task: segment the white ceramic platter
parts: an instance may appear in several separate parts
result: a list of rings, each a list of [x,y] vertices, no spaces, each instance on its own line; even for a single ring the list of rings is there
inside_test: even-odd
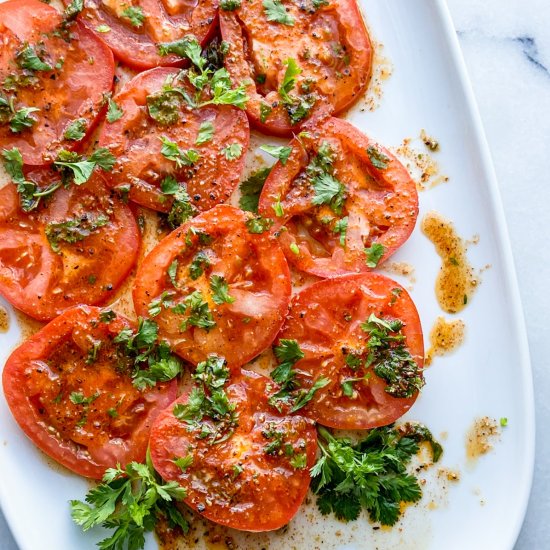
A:
[[[426,373],[427,386],[408,417],[426,423],[437,436],[445,432],[443,466],[460,472],[459,483],[442,483],[436,467],[427,472],[425,496],[419,504],[406,510],[405,518],[392,531],[374,530],[365,518],[347,525],[332,519],[312,519],[312,506],[291,524],[287,532],[259,538],[235,536],[242,548],[269,545],[273,548],[407,548],[497,550],[512,548],[522,523],[531,484],[534,450],[534,422],[532,384],[527,344],[515,275],[494,172],[451,20],[443,0],[361,0],[361,6],[374,38],[384,45],[383,55],[391,60],[394,75],[382,84],[383,97],[379,108],[371,112],[362,100],[347,116],[352,123],[388,146],[398,146],[404,138],[418,136],[422,127],[440,142],[442,150],[434,155],[449,182],[420,193],[421,217],[434,209],[453,221],[460,235],[468,238],[479,234],[479,244],[470,247],[468,256],[475,267],[492,266],[481,275],[482,283],[467,307],[459,316],[466,324],[466,342],[452,355],[436,359]],[[88,486],[87,482],[52,466],[19,430],[0,395],[0,497],[3,511],[22,550],[91,550],[104,533],[96,532],[84,535],[70,520],[68,500],[83,498]],[[395,259],[414,265],[416,280],[411,289],[427,335],[436,317],[442,314],[434,294],[434,282],[441,262],[432,245],[417,228]],[[466,463],[465,436],[475,419],[485,415],[497,419],[507,417],[510,421],[492,450],[474,465]],[[0,336],[0,366],[21,338],[12,310],[10,332]],[[147,548],[157,548],[151,536]]]

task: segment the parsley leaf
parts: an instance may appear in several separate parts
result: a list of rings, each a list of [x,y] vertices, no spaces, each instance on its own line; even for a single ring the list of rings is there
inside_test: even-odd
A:
[[[61,173],[64,183],[70,183],[71,179],[76,185],[80,185],[88,181],[91,176],[94,169],[98,167],[105,171],[111,171],[116,160],[107,148],[97,148],[87,159],[76,153],[65,150],[61,150],[58,154],[57,158],[54,162],[54,165]]]
[[[98,544],[104,550],[113,550],[117,549],[140,550],[145,546],[144,534],[154,529],[156,522],[162,518],[167,519],[170,525],[181,527],[184,532],[188,531],[189,525],[173,502],[183,500],[186,496],[186,490],[175,481],[164,483],[153,467],[148,457],[147,464],[132,462],[122,469],[120,465],[106,470],[101,484],[88,491],[84,502],[76,500],[70,501],[72,520],[85,531],[99,525],[114,530],[112,535]]]
[[[34,46],[26,44],[24,48],[18,52],[16,56],[16,60],[19,65],[22,69],[26,69],[32,71],[52,71],[52,66],[40,59],[37,54]]]
[[[106,118],[109,123],[112,123],[120,119],[124,114],[124,112],[110,96],[108,99],[108,109]]]
[[[407,473],[406,468],[412,458],[419,450],[418,443],[422,441],[433,441],[431,434],[422,424],[418,429],[413,423],[397,427],[392,425],[371,430],[363,441],[353,444],[348,438],[336,438],[326,429],[320,426],[318,444],[322,455],[310,471],[312,478],[312,489],[318,496],[317,504],[322,514],[334,513],[339,520],[352,521],[358,518],[361,508],[365,508],[368,512],[371,520],[386,525],[394,525],[401,515],[400,502],[416,502],[421,498],[422,492],[417,478]],[[434,462],[438,460],[440,455],[433,452]],[[436,448],[441,449],[438,443]]]
[[[268,21],[273,21],[289,26],[293,26],[295,22],[294,18],[289,14],[287,12],[284,6],[280,0],[263,0],[262,4]]]
[[[224,277],[216,274],[213,274],[210,278],[210,288],[212,292],[212,298],[215,303],[219,305],[226,303],[233,303],[236,299],[229,295],[229,287],[227,282]]]
[[[178,147],[177,143],[173,142],[164,136],[158,136],[162,143],[161,153],[164,157],[174,162],[175,162],[177,168],[194,165],[200,159],[200,155],[196,150],[192,149],[183,150]]]
[[[195,214],[195,209],[191,203],[191,199],[184,185],[178,183],[176,179],[172,176],[168,176],[163,179],[160,186],[162,192],[167,195],[173,195],[173,202],[167,217],[168,225],[173,228],[178,227]]]
[[[332,175],[328,173],[324,173],[312,179],[312,185],[315,193],[312,199],[312,204],[317,205],[328,204],[336,214],[341,214],[343,206],[346,196],[345,192],[346,190],[344,185]]]
[[[77,141],[81,140],[85,136],[87,128],[87,120],[83,118],[79,118],[71,122],[66,128],[64,134],[64,139],[68,140]]]
[[[286,165],[286,163],[292,151],[292,147],[285,146],[261,145],[260,149],[266,152],[280,161],[282,165]]]
[[[374,167],[380,170],[387,170],[390,160],[390,158],[377,149],[375,146],[369,146],[367,149],[367,154],[371,162]]]
[[[208,121],[201,123],[195,143],[196,145],[200,145],[208,142],[212,140],[214,135],[214,127],[211,121]]]
[[[128,19],[130,23],[133,27],[137,28],[141,27],[145,18],[143,10],[140,6],[129,6],[122,11],[121,16]]]
[[[380,261],[386,250],[384,246],[378,243],[374,242],[369,248],[365,248],[364,251],[366,255],[366,264],[369,268],[373,268],[377,267],[377,266]]]
[[[73,218],[62,222],[51,222],[46,225],[45,229],[45,233],[51,248],[55,252],[59,254],[61,252],[59,242],[62,241],[69,243],[74,243],[82,241],[101,228],[108,224],[110,218],[102,213],[95,217],[86,213],[77,218]]]
[[[272,168],[267,168],[267,167],[258,170],[250,175],[247,179],[240,183],[240,188],[241,196],[239,200],[239,207],[243,210],[257,213],[258,209],[259,198],[265,182]]]
[[[243,149],[241,144],[237,143],[232,143],[224,148],[222,151],[224,155],[227,160],[235,160],[241,157]]]

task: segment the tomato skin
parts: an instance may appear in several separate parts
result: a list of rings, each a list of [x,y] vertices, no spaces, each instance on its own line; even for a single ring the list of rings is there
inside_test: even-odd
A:
[[[5,365],[2,378],[4,391],[11,412],[22,429],[38,448],[65,467],[82,476],[100,479],[107,468],[133,461],[144,461],[151,424],[156,415],[176,398],[176,382],[158,384],[155,388],[141,392],[133,387],[129,376],[117,372],[115,365],[102,355],[94,362],[86,364],[87,351],[84,346],[93,342],[101,342],[99,354],[109,355],[113,347],[112,338],[123,329],[132,325],[127,319],[117,316],[110,324],[99,321],[100,308],[79,306],[68,310],[48,324],[14,351]],[[82,405],[75,404],[69,397],[74,391],[88,397],[99,393],[98,397],[84,409]],[[116,418],[107,413],[111,406],[116,412]]]
[[[288,261],[299,270],[322,277],[332,277],[354,272],[366,272],[370,270],[366,263],[365,249],[378,242],[385,249],[378,265],[386,260],[408,239],[414,228],[418,214],[418,195],[415,183],[406,169],[392,153],[345,121],[331,117],[314,121],[304,129],[310,137],[295,138],[290,144],[292,152],[286,164],[276,163],[265,183],[259,202],[259,213],[264,216],[274,217],[275,221],[272,231],[279,236],[279,241]],[[347,197],[342,215],[336,215],[326,206],[315,206],[312,202],[314,192],[304,171],[324,141],[338,153],[334,162],[335,176],[345,185]],[[377,169],[366,151],[373,147],[388,160],[386,169]],[[345,247],[340,243],[340,234],[335,232],[335,221],[348,217]],[[274,216],[274,205],[279,199],[284,212],[282,217]],[[327,225],[321,222],[326,216],[331,221]]]
[[[293,124],[281,102],[281,97],[277,92],[282,82],[286,68],[285,63],[289,58],[295,59],[302,70],[299,82],[309,79],[318,99],[310,112],[310,116],[319,109],[326,110],[335,115],[344,111],[359,99],[368,86],[372,69],[373,47],[357,4],[355,0],[330,0],[329,4],[312,11],[305,5],[298,7],[291,4],[285,4],[286,11],[295,19],[294,25],[288,26],[266,20],[262,2],[242,2],[240,8],[233,11],[220,10],[220,28],[223,40],[233,44],[224,64],[235,82],[249,82],[246,89],[249,99],[247,111],[251,124],[262,132],[287,138],[300,130],[307,118]],[[263,120],[261,109],[262,103],[272,108],[271,113]],[[331,49],[341,47],[341,60]],[[257,80],[260,75],[266,76],[264,82]],[[303,51],[308,51],[310,56],[306,58]],[[348,65],[343,61],[344,57],[348,59]]]
[[[231,369],[236,369],[255,357],[272,343],[284,320],[290,299],[291,288],[288,265],[277,243],[268,232],[261,234],[250,234],[245,225],[247,214],[231,206],[219,205],[179,227],[161,241],[144,260],[137,273],[133,291],[134,308],[139,316],[149,317],[149,305],[166,291],[173,292],[172,305],[179,304],[195,290],[200,290],[208,304],[216,325],[208,330],[192,326],[182,329],[181,324],[186,317],[172,312],[171,308],[163,309],[155,319],[159,326],[159,334],[171,344],[174,352],[195,365],[212,353],[218,353],[226,358]],[[236,300],[232,303],[214,304],[209,286],[211,274],[222,275],[228,284],[230,295]],[[190,280],[189,268],[193,259],[201,250],[208,255],[211,263],[197,280]],[[177,276],[178,290],[174,286],[167,273],[171,264],[178,258]],[[210,235],[212,243],[201,245],[194,232]]]
[[[238,108],[230,106],[208,106],[197,109],[181,107],[181,122],[168,126],[159,126],[148,114],[146,97],[156,92],[161,92],[167,78],[176,76],[179,70],[170,68],[157,68],[139,74],[124,85],[123,89],[112,99],[124,112],[123,117],[113,123],[105,122],[99,140],[99,145],[110,149],[117,159],[115,166],[106,176],[110,186],[130,185],[129,199],[134,202],[161,212],[169,212],[173,198],[162,193],[160,186],[165,176],[171,175],[185,185],[194,207],[199,211],[205,211],[228,199],[240,181],[244,166],[249,139],[249,128],[246,114]],[[174,162],[165,158],[161,153],[161,136],[177,143],[182,150],[193,149],[200,153],[200,158],[191,171],[188,166],[177,170]],[[215,130],[212,140],[198,146],[195,142],[202,122],[211,122]],[[228,160],[223,151],[225,147],[235,143],[240,144],[242,153],[238,159]]]
[[[423,335],[419,317],[414,303],[404,288],[393,280],[376,273],[368,273],[338,277],[317,282],[294,296],[289,314],[277,339],[295,339],[306,356],[293,366],[298,373],[297,378],[306,389],[317,379],[323,376],[331,380],[329,384],[316,392],[311,402],[303,409],[303,413],[321,424],[337,429],[369,429],[389,424],[395,421],[407,412],[418,397],[418,391],[411,398],[399,398],[389,395],[385,390],[387,383],[372,371],[354,370],[345,363],[345,351],[363,348],[367,338],[360,326],[373,312],[377,317],[399,319],[404,322],[403,332],[406,344],[418,367],[422,369],[424,358]],[[369,383],[360,382],[353,385],[358,394],[353,397],[346,397],[340,387],[343,380],[363,375],[370,371]]]
[[[50,200],[46,200],[34,211],[26,213],[21,210],[15,184],[9,184],[0,190],[0,292],[11,304],[33,318],[44,321],[50,320],[68,308],[78,304],[97,304],[107,300],[124,280],[136,261],[139,248],[139,231],[132,211],[115,195],[109,194],[100,175],[96,173],[85,185],[58,189]],[[73,243],[59,242],[60,254],[53,250],[45,233],[49,223],[63,222],[82,215],[109,215],[108,223],[79,242]],[[48,171],[33,171],[27,174],[27,178],[44,182],[44,187],[58,177],[53,173]]]
[[[283,416],[267,403],[266,386],[271,382],[263,376],[243,370],[227,387],[226,392],[231,401],[236,401],[240,422],[233,435],[223,442],[211,446],[205,439],[196,439],[197,432],[188,430],[187,425],[174,417],[172,404],[159,415],[152,428],[150,443],[151,458],[155,468],[166,481],[176,481],[187,490],[186,504],[212,521],[239,530],[258,532],[277,529],[288,523],[297,512],[306,495],[310,480],[309,471],[315,462],[317,434],[313,423],[300,415]],[[295,452],[306,453],[304,468],[294,469],[284,452],[268,455],[264,447],[274,440],[265,436],[273,427],[288,434],[283,441],[292,445]],[[193,457],[193,464],[183,472],[173,461],[175,457],[185,457],[190,453]],[[187,403],[187,394],[177,400],[174,404]],[[242,471],[236,476],[234,468],[241,466]]]
[[[45,57],[52,66],[62,58],[62,67],[52,71],[36,72],[37,85],[28,87],[18,86],[15,92],[7,90],[5,95],[14,98],[14,108],[33,107],[41,109],[30,116],[36,120],[33,126],[18,133],[12,132],[7,124],[0,126],[0,148],[19,148],[26,165],[41,166],[50,164],[61,149],[75,150],[80,148],[84,140],[95,128],[104,109],[104,94],[112,91],[114,72],[114,59],[110,50],[88,30],[77,22],[70,27],[71,43],[70,48],[62,37],[57,37],[51,34],[61,21],[61,16],[54,8],[35,0],[13,0],[0,4],[0,33],[4,38],[0,51],[0,81],[4,81],[7,76],[17,73],[17,65],[14,61],[15,56],[25,43],[34,44],[39,41],[44,43]],[[64,134],[70,124],[78,119],[85,119],[85,136],[78,140],[65,139]]]
[[[157,45],[162,42],[171,42],[193,34],[201,46],[205,46],[214,35],[217,24],[217,0],[198,0],[192,10],[192,14],[177,11],[186,5],[182,2],[172,3],[175,8],[175,13],[171,14],[162,0],[139,0],[131,5],[141,7],[145,18],[141,27],[136,29],[128,21],[120,18],[107,6],[108,2],[95,2],[91,0],[85,0],[84,8],[79,17],[79,21],[105,43],[122,62],[137,70],[150,69],[157,66],[186,66],[187,62],[175,55],[160,56]],[[109,27],[109,32],[101,32],[96,29],[101,26]],[[117,10],[123,5],[116,2]]]

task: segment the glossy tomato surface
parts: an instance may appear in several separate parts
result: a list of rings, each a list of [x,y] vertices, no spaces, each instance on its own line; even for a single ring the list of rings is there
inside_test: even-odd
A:
[[[238,417],[238,427],[223,441],[213,445],[201,435],[200,426],[194,428],[174,416],[174,405],[170,406],[158,416],[151,432],[150,453],[155,468],[165,480],[177,482],[187,489],[186,504],[212,521],[236,529],[257,532],[277,529],[288,523],[296,513],[308,490],[310,479],[309,470],[315,462],[317,433],[313,423],[301,415],[286,416],[279,413],[267,403],[266,386],[270,383],[269,379],[254,373],[244,371],[229,383],[226,391]],[[192,463],[183,471],[173,460],[192,456]],[[175,404],[186,404],[189,396],[183,395]]]
[[[266,181],[259,201],[259,213],[275,219],[273,231],[277,233],[287,260],[299,270],[322,277],[331,277],[348,273],[367,271],[389,257],[406,241],[414,228],[418,213],[418,195],[415,184],[407,170],[391,152],[344,120],[327,118],[307,127],[306,131],[291,142],[292,152],[286,163],[277,162]]]
[[[144,460],[152,421],[176,396],[176,382],[157,384],[154,388],[141,391],[132,386],[131,371],[132,365],[113,341],[118,333],[132,324],[122,317],[116,317],[108,322],[102,320],[100,308],[80,306],[66,311],[17,348],[9,358],[3,372],[3,389],[10,409],[21,428],[37,447],[59,463],[80,475],[97,479],[101,478],[106,468]]]
[[[180,57],[173,55],[160,55],[159,44],[173,42],[192,35],[203,46],[216,30],[218,1],[212,0],[181,1],[167,0],[139,0],[126,3],[115,0],[107,0],[99,2],[92,0],[85,0],[79,20],[109,46],[120,60],[135,69],[149,69],[157,66],[180,65],[184,62]]]
[[[31,317],[41,320],[50,320],[69,307],[79,304],[96,304],[107,300],[126,277],[136,261],[139,247],[139,233],[133,213],[116,195],[110,193],[98,173],[82,186],[60,187],[52,196],[42,199],[37,209],[26,213],[22,210],[15,184],[10,183],[0,190],[0,293],[13,305]],[[41,183],[43,187],[56,182],[58,176],[50,171],[36,170],[26,174],[27,178]]]
[[[235,82],[247,82],[247,93],[250,98],[246,109],[252,124],[268,134],[288,136],[297,131],[311,113],[322,107],[334,114],[340,113],[360,97],[367,87],[371,75],[373,48],[355,0],[328,0],[324,2],[284,2],[282,22],[274,18],[262,1],[241,2],[240,7],[232,11],[220,10],[220,27],[223,39],[232,45],[224,63]],[[285,81],[289,58],[295,62],[296,68]]]
[[[290,300],[290,277],[287,263],[278,245],[268,232],[260,234],[251,233],[246,224],[248,218],[245,213],[231,206],[219,205],[178,228],[160,242],[145,259],[136,276],[133,295],[135,309],[139,316],[151,316],[154,312],[160,335],[170,343],[176,353],[195,364],[203,360],[211,353],[223,354],[231,368],[239,367],[260,353],[272,343],[285,318]],[[224,291],[214,291],[225,287],[226,300],[221,300]]]
[[[104,107],[104,94],[112,90],[114,71],[114,61],[111,51],[92,33],[77,22],[72,23],[62,32],[62,17],[56,9],[36,0],[13,0],[0,4],[0,84],[0,98],[12,106],[3,108],[0,117],[0,148],[19,148],[26,165],[42,165],[52,163],[60,149],[75,149],[91,131]],[[27,126],[15,125],[13,121],[16,113],[29,108],[38,109],[29,113]]]
[[[408,293],[396,282],[379,274],[370,273],[357,275],[349,275],[317,282],[299,293],[293,299],[290,312],[277,339],[296,340],[305,357],[294,365],[300,385],[305,388],[311,387],[315,381],[322,377],[329,379],[329,384],[315,392],[313,400],[303,409],[303,414],[309,416],[321,424],[338,429],[368,429],[392,423],[408,411],[418,396],[418,390],[409,398],[395,397],[388,392],[388,382],[373,372],[376,361],[368,355],[373,351],[367,346],[372,336],[363,327],[372,314],[383,321],[400,320],[404,325],[402,331],[404,349],[409,352],[418,368],[422,368],[424,359],[423,336],[418,313]],[[345,395],[343,383],[351,381],[349,395]]]
[[[168,177],[172,177],[183,186],[189,195],[192,208],[198,212],[207,210],[217,204],[226,201],[240,181],[249,140],[249,129],[246,114],[236,107],[225,105],[213,105],[191,109],[179,94],[170,94],[167,101],[176,103],[176,110],[166,110],[155,119],[150,114],[153,104],[157,105],[166,82],[176,78],[179,70],[169,68],[157,68],[140,74],[128,82],[113,99],[118,108],[122,110],[122,117],[112,123],[106,120],[100,136],[100,146],[107,147],[117,158],[113,171],[106,175],[110,185],[119,187],[128,186],[130,200],[161,212],[169,212],[173,202],[173,196],[163,193],[163,181]],[[175,143],[183,152],[194,151],[199,158],[191,164],[178,166],[175,161],[163,156],[163,139]],[[173,86],[184,87],[191,96],[195,91],[179,79]],[[166,124],[166,112],[174,113],[175,119]]]

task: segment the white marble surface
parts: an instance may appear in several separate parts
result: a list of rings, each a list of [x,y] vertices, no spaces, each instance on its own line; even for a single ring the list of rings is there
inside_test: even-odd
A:
[[[534,376],[537,413],[537,461],[532,494],[525,522],[515,550],[550,548],[550,438],[545,438],[547,425],[550,420],[550,374],[546,347],[549,335],[550,292],[546,289],[550,278],[550,251],[547,240],[550,236],[548,211],[550,206],[550,172],[543,163],[550,154],[550,0],[447,0],[456,26],[495,163],[510,233],[528,330]],[[16,545],[0,511],[0,550],[18,550]]]

